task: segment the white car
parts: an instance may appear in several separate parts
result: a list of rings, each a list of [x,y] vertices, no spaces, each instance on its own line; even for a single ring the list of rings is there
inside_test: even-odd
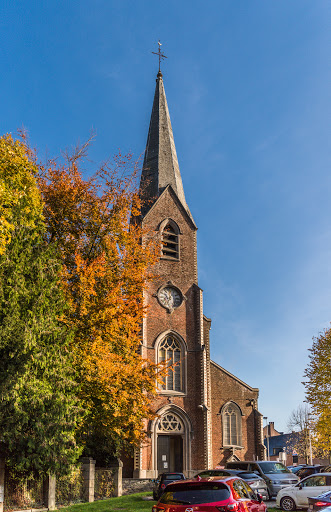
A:
[[[284,488],[278,492],[276,500],[276,505],[286,511],[292,511],[298,508],[308,508],[308,497],[315,497],[327,491],[331,491],[331,473],[316,473],[318,474],[311,475],[303,479],[295,485]]]

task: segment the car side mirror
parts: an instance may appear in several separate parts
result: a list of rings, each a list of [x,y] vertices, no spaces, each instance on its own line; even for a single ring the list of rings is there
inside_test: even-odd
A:
[[[301,491],[302,488],[302,484],[299,484],[298,487]]]

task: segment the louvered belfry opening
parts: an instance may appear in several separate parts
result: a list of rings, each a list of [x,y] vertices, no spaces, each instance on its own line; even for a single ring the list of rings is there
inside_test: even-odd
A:
[[[168,258],[176,260],[180,259],[179,258],[179,239],[178,234],[173,226],[169,222],[165,227],[162,233],[162,256]]]

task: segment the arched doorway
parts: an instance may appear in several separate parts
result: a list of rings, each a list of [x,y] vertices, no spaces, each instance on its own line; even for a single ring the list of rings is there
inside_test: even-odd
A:
[[[167,406],[158,412],[159,416],[153,423],[152,430],[154,461],[154,468],[156,475],[165,472],[181,472],[188,473],[190,469],[191,459],[191,442],[192,430],[190,421],[185,413],[181,408],[174,406]]]
[[[170,410],[161,417],[157,425],[157,469],[159,473],[164,472],[183,472],[183,438],[185,430],[182,422],[178,416],[172,412]]]

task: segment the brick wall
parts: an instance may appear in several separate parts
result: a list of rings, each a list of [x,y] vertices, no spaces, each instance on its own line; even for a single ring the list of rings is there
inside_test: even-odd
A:
[[[242,412],[242,444],[243,448],[239,450],[235,450],[234,455],[241,460],[253,460],[261,456],[257,452],[259,451],[257,434],[258,422],[257,412],[255,408],[258,395],[258,390],[247,385],[212,361],[211,366],[211,372],[212,394],[211,398],[212,410],[212,432],[213,462],[214,466],[225,463],[228,458],[232,455],[232,451],[223,448],[223,435],[221,409],[229,401],[235,402],[240,408]]]
[[[161,240],[160,223],[169,217],[176,222],[179,227],[180,257],[178,262],[161,258],[155,267],[156,279],[149,285],[146,295],[147,302],[149,307],[144,326],[143,336],[145,345],[144,352],[149,359],[155,360],[156,355],[155,344],[159,336],[168,331],[173,331],[179,334],[186,344],[187,352],[185,361],[187,378],[185,384],[184,393],[162,392],[155,400],[153,404],[154,411],[158,411],[162,407],[170,403],[183,409],[187,414],[191,422],[193,431],[191,464],[194,469],[204,467],[204,447],[203,409],[198,407],[201,403],[202,390],[201,385],[201,355],[202,351],[201,326],[200,290],[197,285],[196,228],[178,201],[170,188],[167,188],[144,219],[143,226],[149,236]],[[160,305],[156,296],[158,289],[169,281],[180,289],[185,298],[182,304],[170,314],[167,310]],[[143,452],[142,466],[147,469],[151,463],[151,440]]]
[[[203,316],[202,292],[197,283],[197,261],[196,228],[190,217],[181,205],[169,186],[154,204],[143,220],[146,241],[152,238],[159,241],[161,254],[161,223],[167,219],[172,219],[179,227],[180,258],[178,262],[160,257],[154,269],[156,277],[148,286],[144,297],[149,309],[143,325],[143,340],[142,355],[155,362],[157,355],[156,346],[166,332],[176,332],[186,347],[185,368],[186,379],[183,394],[170,391],[160,393],[153,403],[153,409],[156,413],[166,406],[177,407],[189,417],[192,438],[190,443],[191,461],[189,469],[193,472],[225,462],[233,453],[223,449],[223,439],[221,409],[228,401],[234,401],[242,410],[242,449],[236,450],[235,455],[240,459],[249,459],[262,458],[260,448],[262,434],[261,415],[256,411],[258,390],[249,386],[214,363],[210,363],[209,338],[210,320]],[[158,290],[169,282],[180,289],[185,298],[181,305],[170,314],[159,302],[157,296]],[[147,428],[151,433],[142,446],[140,474],[149,477],[152,469],[156,470],[152,447],[156,439],[150,424]]]

